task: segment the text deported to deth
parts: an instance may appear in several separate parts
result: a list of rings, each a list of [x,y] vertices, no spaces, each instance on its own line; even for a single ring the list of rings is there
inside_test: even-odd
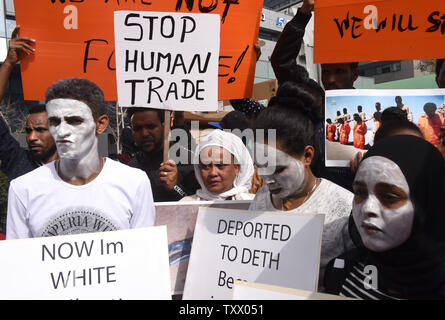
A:
[[[124,81],[131,93],[131,105],[135,105],[136,97],[142,94],[146,99],[146,103],[162,103],[169,100],[189,99],[204,100],[205,80],[197,79],[192,80],[180,77],[192,74],[206,74],[212,52],[197,53],[187,59],[180,53],[173,54],[167,51],[163,52],[146,49],[142,50],[132,49],[125,49],[125,72],[151,71],[155,73],[177,75],[176,80],[167,84],[161,77],[153,76],[146,78],[138,78],[128,79]],[[126,37],[125,41],[144,42],[149,42],[158,37],[170,40],[171,45],[187,44],[187,37],[196,31],[196,22],[192,16],[178,16],[168,15],[161,17],[151,15],[148,11],[146,14],[134,13],[127,14],[124,23],[125,27],[132,28],[139,31],[131,37]]]
[[[257,222],[230,220],[220,219],[218,222],[217,233],[248,238],[278,241],[288,241],[292,235],[292,231],[289,225]],[[221,258],[224,261],[237,262],[243,264],[249,264],[258,267],[279,270],[280,253],[276,253],[258,248],[246,248],[248,247],[238,248],[235,246],[231,246],[224,244],[220,244]],[[219,273],[218,286],[226,286],[230,289],[233,289],[234,278],[228,277],[225,271],[221,270]]]
[[[54,261],[59,259],[64,260],[72,258],[82,258],[97,255],[109,255],[124,254],[124,248],[123,243],[119,241],[115,242],[107,242],[102,239],[99,242],[94,240],[78,242],[64,242],[60,244],[42,245],[42,261]],[[95,266],[78,270],[70,270],[50,273],[50,277],[52,281],[53,288],[56,289],[72,287],[82,287],[117,282],[116,271],[116,265],[108,265],[106,266]]]

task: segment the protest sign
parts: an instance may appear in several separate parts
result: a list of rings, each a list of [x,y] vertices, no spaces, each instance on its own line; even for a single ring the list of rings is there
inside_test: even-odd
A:
[[[0,241],[0,280],[2,287],[0,294],[0,299],[29,299],[34,300],[48,299],[52,300],[59,299],[171,299],[168,259],[166,227],[153,227],[147,228],[40,238]]]
[[[238,0],[216,1],[184,0],[84,1],[41,0],[25,1],[15,1],[16,23],[21,26],[20,35],[36,38],[35,53],[24,58],[21,63],[22,78],[25,100],[43,100],[46,89],[57,80],[73,77],[87,78],[97,84],[104,92],[107,101],[117,101],[114,31],[114,11],[179,12],[188,13],[219,14],[221,32],[220,43],[218,81],[218,100],[224,100],[251,97],[256,61],[254,45],[257,40],[262,8],[262,0]],[[161,33],[159,21],[153,21],[153,34]],[[151,20],[145,19],[144,28],[149,28]],[[134,31],[140,27],[133,26]]]
[[[320,293],[284,287],[239,281],[235,281],[233,292],[233,300],[357,300],[340,296]]]
[[[284,286],[312,291],[316,291],[318,280],[321,240],[324,218],[324,214],[310,215],[292,215],[273,212],[262,212],[205,208],[200,208],[195,229],[194,238],[185,285],[183,299],[231,299],[234,281],[239,280]]]
[[[219,15],[211,14],[169,13],[152,12],[116,11],[114,15],[116,70],[118,102],[121,107],[150,107],[173,110],[186,110],[192,108],[196,111],[216,111],[218,107],[217,87],[218,83],[219,31],[220,26]],[[160,32],[152,31],[157,23]]]
[[[374,143],[374,137],[377,130],[381,125],[381,118],[384,111],[389,112],[388,108],[400,109],[407,118],[423,130],[426,116],[424,108],[427,103],[434,103],[436,110],[445,104],[445,89],[417,89],[383,90],[351,89],[349,90],[326,90],[325,111],[325,120],[330,119],[333,125],[331,136],[327,135],[325,139],[325,160],[327,166],[338,166],[347,167],[357,152],[366,152]],[[358,126],[354,118],[354,114],[360,115],[362,123]],[[425,139],[430,140],[433,145],[437,145],[438,141],[431,140],[428,133]],[[349,134],[346,134],[346,123],[348,123],[350,130]],[[344,125],[340,123],[339,118],[343,119]],[[326,121],[328,132],[330,126]],[[432,127],[427,129],[436,130]]]
[[[324,0],[315,2],[315,28],[314,63],[332,63],[366,61],[429,59],[442,58],[445,47],[443,40],[445,29],[445,2],[441,0],[431,0],[426,3],[410,0],[371,1],[367,0]]]
[[[161,202],[155,203],[156,216],[155,225],[163,225],[167,226],[168,245],[169,251],[170,274],[172,294],[182,294],[184,289],[194,231],[199,208],[203,207],[235,209],[247,210],[252,201],[231,200],[226,201],[197,201],[173,203],[169,202]]]

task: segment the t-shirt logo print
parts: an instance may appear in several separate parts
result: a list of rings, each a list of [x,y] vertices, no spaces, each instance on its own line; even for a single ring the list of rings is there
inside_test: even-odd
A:
[[[49,222],[43,229],[40,236],[44,237],[77,234],[85,233],[109,231],[119,230],[114,224],[96,209],[88,208],[83,208],[81,209],[65,209],[63,213],[57,215],[52,219]]]

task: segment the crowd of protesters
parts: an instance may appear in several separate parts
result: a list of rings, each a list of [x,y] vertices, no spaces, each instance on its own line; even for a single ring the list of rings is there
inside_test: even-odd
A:
[[[368,119],[359,105],[352,117],[346,108],[333,119],[325,119],[325,90],[352,89],[359,74],[358,63],[321,64],[322,86],[313,80],[296,62],[306,26],[312,14],[314,0],[305,0],[295,16],[285,27],[270,58],[279,85],[276,95],[270,99],[267,108],[252,99],[230,100],[235,110],[196,142],[182,113],[176,113],[171,130],[180,129],[187,138],[171,142],[168,159],[164,159],[164,127],[172,125],[164,120],[164,110],[138,107],[126,110],[130,126],[123,135],[122,153],[115,159],[99,156],[98,135],[106,131],[109,121],[105,111],[107,103],[101,89],[91,81],[77,78],[61,79],[49,87],[45,94],[45,103],[30,110],[26,120],[26,150],[14,139],[6,122],[0,117],[0,151],[1,169],[10,179],[5,235],[7,239],[42,237],[153,226],[155,219],[155,202],[177,201],[251,200],[249,210],[294,213],[325,214],[321,251],[319,291],[363,299],[398,299],[445,298],[445,213],[442,201],[445,194],[444,107],[427,104],[417,126],[413,121],[411,110],[396,96],[396,107],[383,110],[377,101],[374,114]],[[34,54],[34,40],[21,35],[17,26],[10,40],[8,54],[0,69],[0,98],[2,98],[12,69],[22,55]],[[347,144],[352,131],[354,147],[364,150],[356,159],[351,159],[351,168],[327,167],[325,163],[325,140]],[[371,264],[378,269],[378,285],[368,289],[364,267]],[[274,134],[248,140],[238,134],[245,129],[266,132],[273,128]],[[366,121],[373,121],[374,144],[365,151]],[[437,60],[436,80],[439,87],[445,87],[443,60]],[[259,155],[274,156],[273,161],[261,162]],[[178,162],[173,150],[186,155]]]

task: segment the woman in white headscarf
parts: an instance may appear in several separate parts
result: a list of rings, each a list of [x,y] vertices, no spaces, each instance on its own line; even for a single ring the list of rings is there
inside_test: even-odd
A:
[[[194,162],[195,176],[201,187],[195,195],[182,198],[180,201],[200,201],[223,200],[252,200],[255,195],[249,193],[254,172],[254,168],[252,159],[247,149],[240,138],[231,133],[220,130],[214,130],[200,141],[195,151]]]

